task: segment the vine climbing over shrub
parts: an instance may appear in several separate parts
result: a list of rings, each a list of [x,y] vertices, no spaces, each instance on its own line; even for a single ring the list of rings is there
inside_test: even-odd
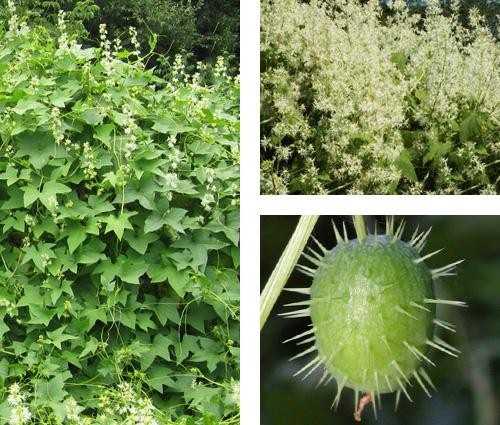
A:
[[[170,81],[164,81],[145,68],[138,48],[129,51],[108,40],[106,26],[100,26],[101,48],[83,48],[66,29],[64,13],[59,16],[59,38],[53,40],[43,28],[30,29],[17,14],[11,1],[8,28],[0,37],[0,401],[0,416],[9,423],[66,424],[148,424],[193,423],[200,417],[207,423],[233,423],[238,420],[239,392],[239,308],[238,259],[239,153],[238,80],[227,75],[223,61],[219,61],[208,85],[201,83],[201,75],[187,76],[180,64]]]

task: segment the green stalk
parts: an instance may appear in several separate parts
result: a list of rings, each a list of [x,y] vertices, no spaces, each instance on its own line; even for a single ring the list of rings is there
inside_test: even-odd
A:
[[[361,241],[365,239],[367,235],[366,227],[364,219],[364,217],[359,215],[355,215],[357,216],[354,216],[354,223],[355,229],[357,236],[357,238]]]
[[[306,244],[317,221],[319,216],[302,216],[299,221],[295,230],[273,271],[264,289],[261,294],[260,317],[260,329],[262,329],[280,293],[284,287],[292,272]]]

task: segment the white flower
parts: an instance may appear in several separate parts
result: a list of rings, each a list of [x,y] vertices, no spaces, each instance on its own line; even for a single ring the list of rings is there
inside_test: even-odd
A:
[[[15,383],[9,387],[9,394],[7,400],[7,401],[9,405],[14,407],[19,405],[23,403],[24,402],[25,396],[21,393],[19,384]]]
[[[130,41],[135,50],[134,50],[133,54],[138,57],[140,56],[140,45],[137,38],[138,33],[137,32],[136,28],[132,27],[129,27]]]
[[[64,11],[60,10],[58,14],[58,28],[60,35],[58,40],[59,48],[60,50],[65,51],[69,49],[67,30],[66,21],[65,22],[66,14]]]
[[[211,203],[212,205],[215,201],[215,200],[214,196],[210,193],[208,193],[204,195],[201,201],[201,204],[206,211],[210,211],[211,209]]]
[[[80,418],[79,415],[81,409],[78,405],[76,401],[73,397],[69,397],[64,401],[64,405],[66,414],[66,418],[71,421],[79,421]]]
[[[28,407],[20,405],[15,407],[11,410],[11,413],[9,419],[9,425],[22,425],[27,424],[30,420],[32,416],[30,411],[29,411]]]

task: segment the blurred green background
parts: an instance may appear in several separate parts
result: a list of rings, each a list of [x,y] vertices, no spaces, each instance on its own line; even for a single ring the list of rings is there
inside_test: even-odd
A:
[[[394,412],[394,394],[382,395],[382,410],[378,410],[378,421],[375,421],[371,405],[363,414],[363,424],[446,425],[500,425],[500,216],[408,216],[395,218],[397,222],[402,218],[407,222],[405,236],[408,240],[417,225],[422,229],[433,227],[425,252],[446,248],[443,252],[426,262],[433,268],[464,258],[465,262],[458,266],[458,275],[446,278],[435,287],[437,298],[465,300],[470,306],[466,309],[442,306],[438,310],[438,317],[457,325],[457,334],[443,333],[445,340],[462,350],[459,360],[433,350],[432,355],[438,366],[429,368],[430,375],[438,390],[429,398],[415,385],[410,389],[411,403],[402,396],[398,411]],[[316,389],[316,385],[322,373],[319,369],[304,381],[299,377],[292,376],[307,360],[287,361],[300,350],[292,343],[282,345],[282,341],[304,331],[309,321],[302,319],[284,319],[277,317],[277,313],[285,311],[282,305],[288,302],[300,301],[304,298],[292,293],[283,292],[261,333],[261,425],[338,425],[355,423],[353,417],[354,403],[352,390],[344,390],[338,410],[329,410],[337,388],[334,382]],[[261,216],[261,291],[298,221],[299,216]],[[352,216],[332,217],[322,216],[312,233],[328,248],[334,247],[332,219],[339,225],[346,220],[349,237],[355,238]],[[308,287],[311,280],[295,270],[286,287]],[[385,216],[365,217],[369,229],[373,230],[375,223],[379,224],[379,231],[384,228]]]

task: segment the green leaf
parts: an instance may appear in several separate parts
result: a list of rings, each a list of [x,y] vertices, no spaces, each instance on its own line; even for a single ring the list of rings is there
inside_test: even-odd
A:
[[[172,374],[171,370],[166,367],[160,366],[155,366],[150,369],[148,373],[148,377],[147,381],[148,385],[159,392],[163,394],[163,387],[175,387],[175,381],[169,376]]]
[[[95,337],[91,337],[86,343],[83,350],[82,351],[78,357],[82,358],[89,354],[95,354],[96,351],[99,346],[99,342]]]
[[[87,236],[85,227],[78,223],[73,223],[69,225],[67,231],[68,235],[67,242],[70,254],[73,254],[76,249],[86,240]]]
[[[119,312],[117,316],[117,320],[122,323],[126,326],[133,330],[135,329],[136,321],[136,315],[133,310],[123,310]]]
[[[464,143],[465,142],[473,140],[478,137],[481,133],[481,118],[479,114],[473,111],[474,112],[470,112],[462,122],[460,126],[460,141]]]
[[[0,321],[0,339],[2,339],[5,334],[6,333],[11,330],[10,329],[9,326],[5,323],[3,318],[1,318]]]
[[[32,99],[22,99],[20,100],[19,100],[16,106],[13,110],[16,114],[23,115],[27,112],[33,110],[46,108],[45,107],[42,103]]]
[[[432,139],[430,141],[430,146],[428,151],[424,157],[424,163],[431,161],[435,161],[443,157],[450,151],[452,146],[450,141],[445,142],[447,143],[442,143],[436,140]]]
[[[84,317],[88,318],[89,324],[88,322],[87,331],[93,328],[95,324],[98,320],[106,325],[107,321],[107,316],[106,311],[104,307],[97,307],[99,308],[90,309],[86,309],[84,313]]]
[[[125,229],[133,230],[133,225],[129,222],[129,218],[134,216],[138,213],[134,212],[127,212],[125,211],[117,216],[111,215],[102,220],[107,224],[106,228],[105,233],[108,233],[112,231],[115,233],[119,240],[121,240],[123,236]]]
[[[40,192],[34,186],[30,185],[27,186],[23,188],[24,194],[23,200],[24,202],[24,207],[26,208],[32,205],[39,197],[40,196]]]
[[[124,239],[129,243],[130,247],[136,251],[141,254],[145,254],[149,245],[159,239],[158,235],[153,233],[145,233],[134,234],[134,232],[126,230],[125,234]]]
[[[405,68],[409,60],[409,59],[408,55],[403,52],[396,52],[391,54],[390,60],[395,64],[400,71],[404,71]]]
[[[14,167],[10,165],[8,165],[5,171],[5,172],[0,174],[0,180],[6,180],[7,186],[10,186],[16,183],[19,179],[18,174],[18,170]]]
[[[194,130],[194,128],[170,117],[163,117],[155,120],[152,129],[158,132],[163,134],[170,133],[175,134],[187,132]]]
[[[110,146],[110,143],[111,135],[115,129],[115,128],[114,124],[104,124],[95,128],[94,133],[94,138],[101,141],[101,142],[107,146]]]
[[[45,307],[39,305],[35,305],[31,304],[29,307],[30,316],[31,318],[29,322],[31,324],[42,324],[48,327],[50,322],[56,313],[55,311],[50,310]]]
[[[97,262],[102,259],[102,260],[106,259],[106,255],[102,253],[106,247],[106,244],[97,239],[92,239],[77,249],[75,253],[75,257],[78,263],[85,264],[93,264]]]
[[[20,157],[28,156],[30,162],[35,169],[40,169],[46,165],[51,157],[65,157],[66,155],[54,142],[53,136],[47,133],[36,132],[34,133],[25,132],[17,136],[18,142],[17,140],[18,151],[15,156]]]
[[[214,237],[206,230],[194,230],[192,237],[185,236],[180,238],[172,244],[172,247],[177,248],[183,248],[188,249],[191,253],[193,258],[190,266],[195,270],[199,268],[204,269],[206,265],[208,257],[208,252],[211,250],[218,250],[228,246],[228,243],[221,241]]]
[[[37,379],[33,381],[35,387],[35,391],[37,395],[37,399],[43,402],[61,402],[68,393],[64,390],[64,382],[67,378],[63,374],[58,374],[53,378],[49,380]]]
[[[143,257],[139,256],[127,256],[121,255],[117,260],[117,275],[125,282],[133,284],[139,284],[139,278],[146,273],[148,269],[148,265]]]
[[[411,159],[409,152],[405,149],[403,149],[396,163],[402,174],[408,179],[413,182],[416,182],[418,179],[413,165]]]
[[[184,228],[182,224],[182,219],[186,216],[187,212],[186,210],[178,208],[174,208],[163,214],[155,212],[148,217],[145,222],[144,227],[144,233],[148,233],[156,231],[163,227],[164,225],[168,225],[180,233],[184,233]]]
[[[167,280],[170,285],[180,297],[184,296],[186,291],[186,287],[189,281],[189,273],[184,270],[179,270],[170,262],[167,261],[163,264],[150,265],[148,273],[153,283],[162,282]]]
[[[64,108],[66,104],[70,102],[72,98],[72,96],[67,94],[66,92],[59,90],[58,90],[52,94],[49,99],[52,104],[53,105],[60,108]]]
[[[81,113],[81,118],[88,124],[94,126],[102,123],[103,119],[103,116],[99,110],[95,108],[91,108],[86,110]]]
[[[78,337],[72,335],[66,334],[64,334],[64,330],[66,329],[66,326],[63,326],[52,332],[47,332],[48,338],[51,343],[58,349],[62,349],[61,344],[66,341],[71,340],[78,339]]]
[[[223,359],[221,346],[218,343],[207,338],[200,338],[202,349],[195,352],[194,353],[190,360],[194,362],[206,362],[208,370],[212,372],[216,369],[218,363]]]
[[[53,211],[58,208],[57,194],[63,194],[70,193],[71,189],[67,186],[61,183],[54,181],[50,181],[45,183],[42,191],[39,198],[43,205],[49,210]]]
[[[152,296],[147,299],[148,307],[152,309],[155,313],[158,319],[162,326],[165,326],[168,320],[169,320],[176,324],[180,324],[180,317],[179,313],[177,309],[178,303],[174,299],[168,298],[162,298],[157,302],[153,302]]]

